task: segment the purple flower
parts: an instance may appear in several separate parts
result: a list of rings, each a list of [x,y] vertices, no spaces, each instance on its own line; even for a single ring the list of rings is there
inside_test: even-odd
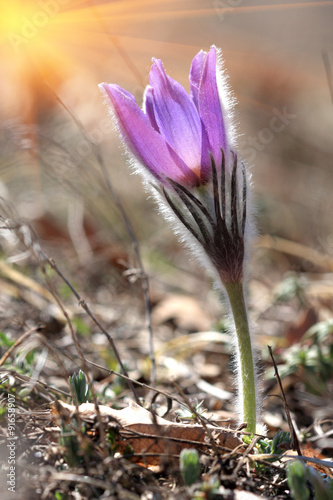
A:
[[[208,52],[200,51],[193,59],[190,72],[190,96],[179,83],[167,75],[160,60],[154,59],[144,97],[144,110],[142,111],[131,94],[117,85],[102,83],[100,87],[111,101],[113,111],[122,136],[133,156],[161,182],[169,186],[168,178],[184,186],[190,187],[205,184],[211,177],[212,156],[219,171],[222,160],[222,149],[228,160],[230,147],[226,127],[226,117],[221,105],[217,81],[217,52],[214,46]]]
[[[221,99],[218,83],[217,51],[213,45],[209,52],[200,51],[193,59],[189,76],[190,94],[177,82],[166,74],[161,61],[154,59],[149,76],[149,85],[145,90],[143,111],[139,108],[131,94],[114,84],[100,84],[106,96],[110,100],[115,118],[124,140],[132,154],[144,168],[145,173],[149,172],[160,182],[148,184],[165,218],[173,223],[175,231],[194,253],[206,269],[210,270],[216,282],[226,294],[234,320],[235,340],[240,388],[239,395],[241,422],[247,422],[247,431],[256,432],[256,370],[252,350],[251,337],[243,288],[246,275],[244,270],[251,228],[251,214],[248,210],[248,178],[244,163],[233,149],[230,138],[229,114],[225,111],[228,100]]]

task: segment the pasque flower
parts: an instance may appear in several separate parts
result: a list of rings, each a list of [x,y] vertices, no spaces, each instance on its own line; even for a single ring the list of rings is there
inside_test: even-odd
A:
[[[241,420],[247,423],[247,429],[253,433],[256,429],[257,398],[256,373],[246,303],[243,290],[245,275],[245,265],[251,226],[248,207],[248,175],[235,150],[230,106],[231,102],[217,59],[217,50],[213,45],[209,52],[200,51],[193,59],[189,76],[190,90],[189,95],[182,85],[166,74],[161,61],[154,59],[149,76],[149,84],[145,90],[143,110],[139,107],[131,94],[117,85],[104,83],[100,86],[111,105],[111,110],[125,144],[135,160],[147,186],[151,188],[164,213],[174,224],[181,237],[209,269],[226,294],[234,320],[237,367],[239,382],[239,403]]]
[[[138,107],[133,96],[128,92],[114,84],[105,84],[100,85],[112,102],[115,116],[125,142],[132,153],[157,179],[166,184],[167,177],[185,186],[197,186],[206,182],[211,172],[211,154],[217,165],[221,165],[221,149],[228,151],[227,129],[225,125],[226,116],[223,115],[216,78],[216,50],[213,46],[209,53],[201,51],[193,60],[190,73],[190,96],[179,83],[166,74],[161,61],[154,59],[149,76],[150,85],[146,89],[144,97],[144,111]]]

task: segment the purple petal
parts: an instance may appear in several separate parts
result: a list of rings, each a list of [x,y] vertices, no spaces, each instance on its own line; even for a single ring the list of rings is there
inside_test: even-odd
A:
[[[194,58],[192,61],[189,79],[190,79],[191,97],[194,103],[198,110],[200,116],[199,103],[199,96],[200,84],[203,71],[207,58],[207,52],[201,50]],[[213,151],[208,138],[208,134],[206,128],[202,122],[202,141],[201,172],[200,177],[204,183],[209,178],[211,171],[211,159],[210,155]]]
[[[153,90],[151,86],[147,86],[144,93],[144,112],[145,112],[152,127],[158,132],[160,132],[159,129],[158,124],[157,124],[154,110],[153,99]]]
[[[171,147],[193,171],[200,175],[201,155],[201,125],[199,116],[195,106],[184,88],[176,81],[166,75],[161,61],[153,59],[153,64],[149,76],[149,81],[154,90],[152,95],[154,108],[154,113],[158,127],[161,133]]]
[[[216,73],[216,49],[214,45],[208,53],[201,52],[193,59],[190,77],[191,90],[193,98],[197,103],[199,113],[203,127],[206,132],[209,141],[210,151],[214,157],[218,167],[221,162],[221,148],[223,148],[228,155],[228,147],[225,126],[225,122],[222,111],[217,84]],[[207,160],[203,150],[203,161],[206,165]]]
[[[207,53],[202,50],[193,58],[190,71],[190,84],[191,96],[198,110],[198,102],[199,88],[202,74],[204,65],[207,58]]]
[[[132,153],[156,178],[165,183],[165,177],[169,177],[185,185],[197,185],[199,180],[197,176],[191,171],[178,155],[171,151],[163,137],[152,127],[143,111],[138,107],[133,96],[129,93],[117,85],[111,85],[104,83],[99,86],[110,99],[112,104],[115,116],[122,136]]]

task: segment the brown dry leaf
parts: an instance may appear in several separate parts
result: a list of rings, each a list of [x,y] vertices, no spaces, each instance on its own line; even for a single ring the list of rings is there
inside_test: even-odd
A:
[[[185,330],[194,331],[201,331],[208,330],[211,326],[212,320],[202,306],[199,301],[192,297],[177,294],[173,294],[167,296],[156,305],[152,313],[152,319],[155,324],[159,325],[172,320],[177,327]]]
[[[302,455],[311,459],[317,459],[317,463],[308,462],[310,463],[308,464],[320,472],[320,473],[328,475],[331,478],[333,478],[332,464],[331,460],[325,467],[325,462],[329,460],[317,450],[312,447],[310,443],[308,443],[301,447]],[[289,450],[284,453],[289,457],[289,460],[293,455],[296,459],[298,456],[297,452],[293,450]],[[281,461],[288,460],[283,458],[282,458]]]
[[[179,455],[182,449],[192,447],[206,450],[211,448],[208,433],[201,424],[187,424],[171,422],[160,417],[155,417],[148,411],[133,402],[130,406],[121,410],[116,410],[107,406],[99,405],[100,414],[103,418],[108,417],[119,424],[119,451],[123,452],[126,446],[130,445],[135,455],[132,459],[147,466],[160,464],[160,456],[171,455]],[[233,430],[207,425],[208,429],[214,437],[216,445],[232,450],[244,444]],[[76,406],[59,401],[53,408],[52,413],[57,417],[71,418],[76,412]],[[77,408],[82,419],[97,420],[96,410],[94,404],[84,403]]]

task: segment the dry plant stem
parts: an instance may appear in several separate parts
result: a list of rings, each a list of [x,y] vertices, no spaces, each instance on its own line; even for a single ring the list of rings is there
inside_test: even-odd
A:
[[[103,422],[100,414],[99,407],[97,401],[96,395],[83,352],[80,345],[77,335],[73,327],[73,325],[66,310],[63,306],[54,288],[52,283],[48,277],[44,266],[41,267],[42,272],[52,294],[64,316],[67,321],[71,334],[73,341],[79,355],[83,372],[85,373],[89,387],[94,403],[97,415],[98,422],[99,426],[100,442],[101,449],[103,450],[105,456],[107,456],[107,449],[105,437],[105,430]],[[78,419],[79,417],[78,406],[76,411]]]
[[[333,76],[332,67],[328,54],[326,50],[322,50],[322,58],[326,74],[327,82],[330,93],[332,104],[333,102]]]
[[[182,395],[182,399],[180,399],[171,394],[167,392],[148,385],[143,383],[136,380],[130,379],[133,383],[140,387],[164,396],[169,400],[176,402],[180,405],[184,405],[184,400],[188,406],[191,410],[203,424],[209,424],[213,426],[215,425],[214,422],[209,420],[205,418],[197,412],[182,390],[179,385],[174,382],[173,381],[173,385],[177,388],[177,391]],[[104,367],[90,360],[85,359],[86,363],[108,373],[109,374],[113,374],[125,380],[129,379],[123,374],[114,371]],[[70,359],[73,360],[77,359],[78,356],[73,354],[66,351],[60,351],[64,354]],[[238,429],[231,431],[235,434],[240,435],[244,435],[244,430],[239,430]],[[260,436],[261,438],[266,437],[264,436]]]
[[[255,446],[260,439],[260,436],[256,436],[252,441],[246,450],[243,455],[240,459],[238,463],[233,472],[232,476],[237,479],[237,475],[239,471],[243,465],[245,461],[252,452]]]
[[[178,383],[174,381],[173,383],[176,388],[192,412],[203,426],[205,429],[209,438],[212,448],[216,454],[217,457],[221,457],[219,452],[215,441],[211,431],[207,426],[205,420],[196,410],[181,388]]]
[[[51,267],[66,284],[77,299],[80,305],[86,312],[106,336],[114,352],[116,358],[124,374],[128,376],[127,372],[122,362],[113,340],[112,338],[90,310],[90,309],[86,303],[59,269],[54,261],[48,257],[46,253],[40,247],[37,236],[29,226],[30,233],[33,233],[36,241],[32,243],[27,244],[19,230],[22,225],[17,223],[10,226],[8,221],[4,220],[5,224],[3,228],[10,230],[20,237],[20,239],[25,246],[26,247],[33,250],[40,265],[41,270],[49,287],[50,299],[54,298],[59,308],[66,318],[72,334],[74,342],[78,350],[83,368],[85,365],[84,357],[69,317],[57,295],[51,282],[48,278],[44,264],[47,262]],[[140,404],[137,394],[131,381],[129,381],[129,386],[132,391],[137,403]],[[84,368],[86,375],[89,383],[89,376]],[[4,219],[0,214],[0,220]]]
[[[50,259],[44,253],[44,257],[52,268],[67,285],[78,300],[79,304],[87,313],[106,336],[112,348],[116,358],[125,376],[127,377],[129,386],[132,392],[137,403],[140,404],[139,398],[124,366],[120,357],[117,349],[112,338],[102,325],[90,310],[90,309],[86,303],[66,278],[61,272],[54,261]]]
[[[272,250],[298,257],[300,259],[304,259],[312,263],[318,268],[333,271],[333,259],[330,255],[326,254],[302,244],[279,237],[275,236],[263,235],[257,242],[255,246]]]
[[[125,375],[105,367],[86,358],[85,359],[86,363],[99,369],[99,370],[107,372],[108,374],[112,374],[136,385],[149,391],[151,391],[158,395],[160,394],[166,397],[166,399],[174,401],[181,405],[185,402],[162,390],[147,384],[140,382],[137,380],[132,379]],[[78,358],[78,356],[63,350],[61,352],[73,361]]]
[[[2,357],[0,360],[0,366],[2,366],[11,354],[15,348],[22,344],[31,334],[36,332],[39,328],[40,327],[36,326],[31,329],[23,334],[6,352]]]
[[[237,344],[239,364],[240,389],[242,408],[242,415],[243,421],[247,423],[246,431],[256,433],[256,398],[255,375],[255,371],[253,353],[249,325],[247,311],[244,297],[243,284],[234,282],[225,284],[225,288],[228,296],[233,315],[237,340]]]
[[[56,99],[59,103],[66,111],[73,120],[82,135],[90,145],[100,167],[106,186],[110,193],[122,218],[133,245],[133,247],[141,273],[140,272],[142,288],[144,296],[147,322],[147,326],[149,334],[150,353],[150,357],[152,365],[151,380],[153,387],[156,383],[156,363],[154,351],[153,335],[151,319],[151,304],[149,292],[149,280],[144,268],[138,241],[129,218],[120,199],[111,182],[102,156],[100,151],[87,135],[83,126],[77,118],[61,99],[54,90],[50,87]]]
[[[281,470],[281,466],[277,466],[267,460],[274,458],[278,459],[281,458],[281,455],[275,454],[252,454],[247,456],[254,461],[265,464],[278,470]],[[298,455],[297,458],[305,462],[309,462],[311,464],[315,464],[328,469],[333,469],[333,461],[328,461],[328,459],[318,459],[310,457],[303,455]],[[284,454],[283,457],[285,459],[295,460],[295,456],[293,455]]]
[[[141,280],[141,284],[144,296],[146,314],[147,326],[149,334],[150,354],[150,359],[152,364],[151,377],[151,382],[153,386],[156,384],[156,363],[154,351],[153,333],[152,329],[151,314],[151,304],[149,290],[149,278],[145,271],[141,255],[139,244],[133,229],[132,225],[122,204],[110,181],[110,179],[106,169],[102,158],[98,152],[97,156],[105,181],[107,186],[123,219],[124,223],[131,238],[133,246],[141,273],[140,272]]]
[[[293,424],[288,405],[281,380],[279,375],[278,370],[273,354],[271,346],[267,346],[273,363],[275,373],[281,393],[285,412],[288,424],[292,438],[293,446],[293,450],[297,452],[299,456],[302,454],[298,438]]]
[[[39,380],[37,380],[36,383],[41,389],[45,390],[45,392],[48,391],[52,393],[60,394],[66,397],[70,397],[72,396],[68,393],[60,389],[55,388],[51,386],[46,383]],[[17,373],[15,370],[11,369],[4,368],[0,368],[0,373],[7,373],[11,375],[21,382],[24,382],[31,383],[32,379],[30,377]],[[62,367],[62,363],[59,363],[59,366]],[[54,401],[56,401],[56,396],[54,396]],[[53,349],[52,347],[53,351],[56,351]]]

